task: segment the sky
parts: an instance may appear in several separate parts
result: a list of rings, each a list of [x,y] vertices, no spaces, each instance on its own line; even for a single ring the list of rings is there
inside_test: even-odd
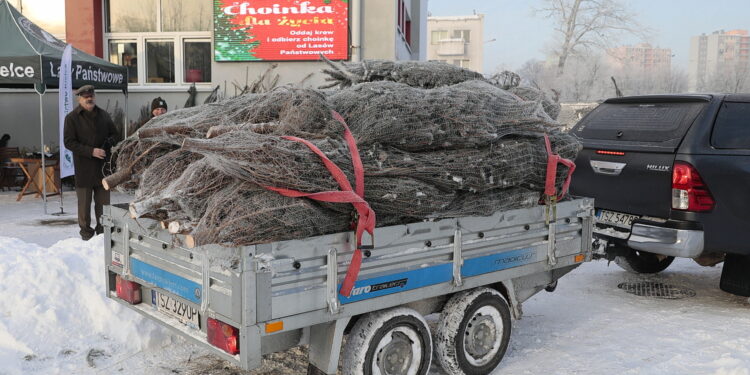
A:
[[[484,34],[485,45],[484,66],[485,73],[491,73],[499,69],[517,69],[525,62],[531,59],[545,60],[555,36],[554,26],[551,20],[533,14],[533,8],[539,8],[544,4],[544,0],[428,0],[428,9],[432,16],[447,16],[470,15],[475,11],[485,15]],[[750,29],[750,0],[622,0],[635,15],[638,22],[650,30],[649,37],[645,40],[632,37],[622,37],[618,45],[636,44],[647,41],[656,47],[672,49],[674,65],[683,69],[687,68],[691,37],[704,33],[708,34],[717,30]]]

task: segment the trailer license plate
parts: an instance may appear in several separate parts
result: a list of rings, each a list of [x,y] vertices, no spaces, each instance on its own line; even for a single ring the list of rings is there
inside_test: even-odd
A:
[[[192,328],[197,329],[199,328],[199,321],[198,310],[185,303],[177,300],[167,295],[152,290],[152,301],[157,310],[165,314],[166,315],[176,319]]]
[[[639,218],[639,216],[616,212],[604,210],[598,210],[596,215],[596,219],[597,223],[609,225],[627,229],[631,229],[633,221]]]

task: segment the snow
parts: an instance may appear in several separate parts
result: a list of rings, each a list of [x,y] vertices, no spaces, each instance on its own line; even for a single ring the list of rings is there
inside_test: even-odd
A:
[[[170,338],[154,323],[145,321],[136,314],[119,305],[106,300],[104,293],[104,270],[101,254],[103,235],[87,243],[75,238],[60,241],[49,247],[43,247],[14,238],[0,236],[0,274],[3,281],[0,285],[0,295],[4,297],[0,303],[0,361],[3,365],[5,373],[13,374],[52,373],[67,374],[79,371],[80,362],[98,351],[102,356],[119,352],[136,351],[146,347],[165,344]]]
[[[540,292],[523,304],[523,320],[513,322],[510,347],[496,374],[617,374],[750,375],[750,300],[728,294],[718,289],[721,267],[704,268],[687,259],[677,259],[665,272],[650,276],[633,275],[602,261],[587,263],[562,278],[555,293]],[[74,195],[66,192],[65,210],[71,213],[59,217],[44,214],[40,200],[29,196],[16,203],[14,193],[0,193],[0,349],[0,374],[144,374],[229,374],[237,371],[209,354],[208,350],[192,344],[105,296],[101,235],[86,243],[78,238]],[[617,288],[618,283],[643,280],[661,282],[696,290],[696,297],[677,300],[668,300],[634,296]],[[293,349],[269,357],[262,368],[249,374],[304,374],[304,350]],[[59,203],[51,199],[48,212],[59,212]],[[113,195],[113,202],[127,201],[127,196]],[[444,374],[433,360],[433,375]],[[42,224],[43,220],[63,220],[50,225]]]

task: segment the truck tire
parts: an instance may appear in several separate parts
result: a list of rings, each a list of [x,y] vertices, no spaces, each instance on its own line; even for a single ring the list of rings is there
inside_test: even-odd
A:
[[[616,264],[625,270],[633,273],[652,274],[660,272],[666,269],[674,260],[674,256],[665,256],[638,250],[628,248],[624,255],[617,256],[614,260]]]
[[[392,309],[371,313],[359,319],[350,332],[344,348],[344,356],[342,373],[354,375],[426,375],[430,368],[432,357],[432,340],[427,323],[419,313],[409,308],[398,307]]]
[[[495,290],[487,288],[477,288],[454,295],[446,304],[441,314],[435,338],[436,344],[437,358],[445,372],[451,375],[483,375],[491,373],[498,365],[504,356],[510,340],[511,328],[510,308],[504,297]]]

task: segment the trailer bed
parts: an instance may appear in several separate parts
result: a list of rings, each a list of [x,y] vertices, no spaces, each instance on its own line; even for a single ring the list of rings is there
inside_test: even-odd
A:
[[[591,259],[591,234],[593,222],[593,199],[581,198],[561,202],[556,205],[556,220],[547,223],[547,206],[502,211],[487,217],[465,217],[375,228],[373,250],[365,252],[360,273],[350,297],[343,297],[337,293],[354,249],[354,233],[346,232],[308,238],[233,248],[211,245],[191,249],[185,246],[183,236],[169,234],[156,220],[132,219],[124,206],[106,206],[104,210],[106,279],[110,297],[193,340],[215,350],[216,354],[247,369],[260,367],[261,355],[286,349],[300,344],[315,343],[310,360],[326,373],[331,373],[331,363],[337,362],[340,345],[335,343],[351,320],[371,312],[398,306],[409,306],[424,314],[438,311],[453,293],[488,285],[504,293],[516,318],[521,317],[521,303],[582,263]],[[207,344],[207,318],[217,319],[239,329],[239,354],[231,355]],[[139,283],[143,297],[141,304],[130,304],[117,297],[115,284],[116,277]],[[161,298],[190,313],[192,320],[168,314],[158,307]]]

